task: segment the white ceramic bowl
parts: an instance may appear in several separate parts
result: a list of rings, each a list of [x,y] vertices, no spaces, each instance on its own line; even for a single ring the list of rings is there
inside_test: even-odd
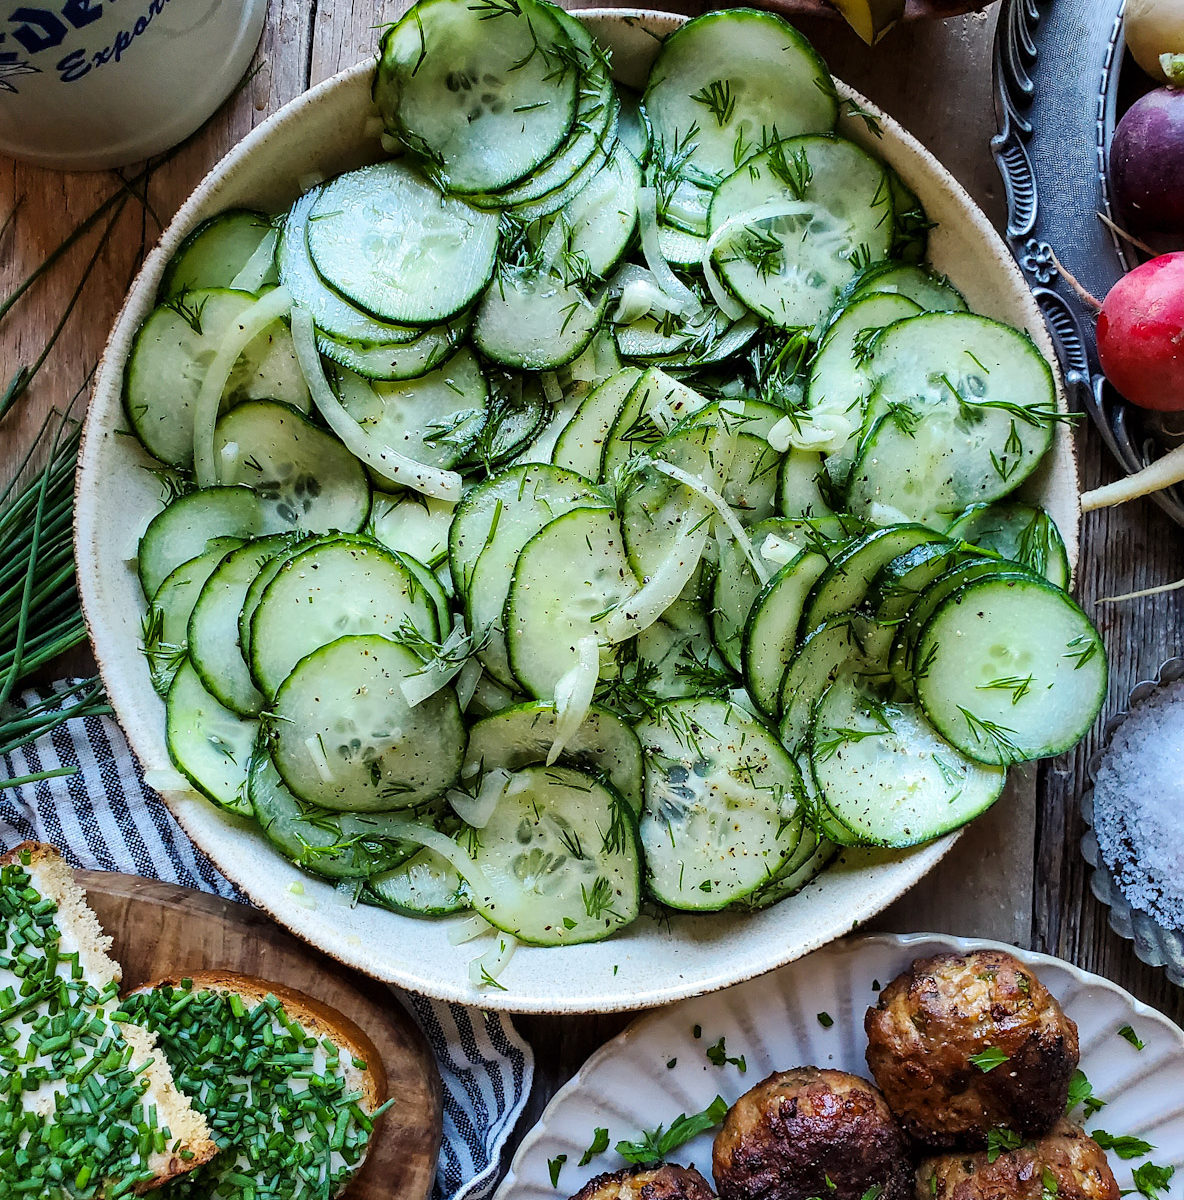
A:
[[[501,978],[505,991],[473,988],[466,968],[476,949],[447,940],[451,921],[418,921],[362,906],[351,908],[338,892],[285,862],[258,834],[189,791],[165,791],[164,798],[189,835],[253,900],[300,936],[359,970],[429,995],[494,1008],[538,1012],[610,1011],[650,1006],[724,987],[790,961],[854,928],[916,883],[953,845],[954,836],[907,852],[852,851],[795,898],[755,915],[676,916],[666,925],[643,917],[622,934],[602,943],[561,949],[520,948]],[[319,85],[258,127],[223,159],[182,207],[136,279],[107,346],[88,413],[79,471],[76,531],[80,591],[99,666],[115,711],[144,769],[168,769],[163,705],[152,689],[139,645],[143,600],[134,569],[137,539],[160,504],[160,489],[136,440],[128,436],[120,397],[123,368],[135,331],[151,310],[165,262],[201,219],[235,205],[280,210],[313,180],[382,156],[369,96],[371,65],[365,62]],[[974,309],[1028,330],[1050,362],[1056,361],[1043,321],[1003,241],[959,185],[918,142],[882,115],[883,138],[876,141],[861,120],[843,119],[844,134],[875,147],[917,192],[937,227],[931,235],[931,261],[961,288]],[[642,85],[661,38],[684,20],[667,14],[593,10],[579,14],[612,52],[619,80]],[[1048,508],[1075,557],[1079,516],[1076,471],[1070,438],[1059,425],[1053,451],[1027,490]]]

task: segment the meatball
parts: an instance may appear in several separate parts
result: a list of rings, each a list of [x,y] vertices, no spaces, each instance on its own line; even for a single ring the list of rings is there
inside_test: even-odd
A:
[[[1120,1192],[1102,1149],[1081,1128],[1062,1119],[1043,1139],[1002,1154],[991,1164],[988,1152],[947,1154],[924,1161],[917,1171],[917,1200],[1045,1200],[1049,1195],[1061,1200],[1119,1200]]]
[[[672,1164],[664,1164],[657,1167],[639,1167],[593,1177],[571,1200],[716,1200],[711,1187],[701,1174],[693,1167],[688,1168]]]
[[[814,1196],[833,1200],[861,1200],[870,1188],[878,1188],[880,1200],[905,1200],[912,1186],[905,1139],[882,1096],[869,1082],[844,1072],[813,1067],[802,1067],[773,1074],[739,1098],[729,1112],[714,1142],[713,1172],[721,1200],[808,1200]]]
[[[985,949],[965,955],[947,953],[916,962],[881,991],[878,1005],[866,1013],[867,1062],[876,1081],[906,1133],[930,1147],[984,1146],[990,1129],[1003,1126],[1029,1137],[1044,1134],[1065,1111],[1069,1082],[1079,1059],[1077,1027],[1038,979],[1010,954]]]

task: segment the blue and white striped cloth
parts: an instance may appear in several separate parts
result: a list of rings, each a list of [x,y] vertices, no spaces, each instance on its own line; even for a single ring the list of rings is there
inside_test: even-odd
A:
[[[156,794],[144,785],[140,770],[118,725],[111,718],[91,716],[67,721],[41,738],[0,759],[4,778],[19,778],[77,765],[77,773],[0,791],[0,852],[28,839],[55,845],[76,866],[152,877],[246,903],[246,899],[189,840]],[[443,1083],[443,1140],[433,1200],[486,1200],[501,1176],[502,1152],[529,1095],[533,1076],[533,1054],[506,1016],[392,990],[420,1024],[436,1056]],[[28,704],[40,698],[29,692],[21,703]]]

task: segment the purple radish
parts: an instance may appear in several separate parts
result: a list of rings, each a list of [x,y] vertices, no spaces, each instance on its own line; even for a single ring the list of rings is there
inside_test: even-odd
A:
[[[1110,179],[1118,206],[1127,222],[1139,230],[1184,234],[1184,89],[1173,87],[1156,89],[1141,97],[1124,115],[1114,133],[1110,150]],[[1179,80],[1184,85],[1184,67],[1183,63]]]

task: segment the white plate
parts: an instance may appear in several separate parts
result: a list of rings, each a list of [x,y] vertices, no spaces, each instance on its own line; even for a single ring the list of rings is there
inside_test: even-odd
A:
[[[851,930],[914,885],[951,847],[954,837],[904,853],[852,852],[800,895],[760,914],[675,917],[666,927],[644,917],[622,934],[602,943],[559,950],[520,948],[500,979],[506,991],[473,988],[466,973],[475,945],[451,946],[447,936],[453,921],[423,922],[364,907],[351,908],[333,888],[298,871],[244,824],[228,818],[191,791],[165,791],[165,800],[190,836],[257,904],[299,935],[350,966],[425,994],[487,1007],[536,1012],[608,1011],[651,1006],[722,987],[779,966]],[[99,666],[117,717],[144,769],[169,770],[162,703],[152,690],[139,645],[143,601],[133,564],[138,537],[160,504],[160,487],[143,452],[126,430],[120,399],[123,368],[135,331],[151,310],[162,270],[185,235],[201,220],[234,205],[280,210],[313,181],[382,155],[369,94],[371,63],[363,63],[320,85],[267,120],[226,156],[182,207],[134,283],[105,352],[90,405],[80,459],[76,532],[80,593]],[[884,135],[874,146],[916,190],[938,227],[930,238],[933,264],[951,276],[976,310],[1028,329],[1050,361],[1055,361],[1047,331],[1010,254],[986,218],[940,164],[894,122],[882,116]],[[662,36],[682,22],[682,17],[626,11],[599,14],[579,14],[612,50],[619,79],[642,84]],[[1069,434],[1058,424],[1053,451],[1028,490],[1050,510],[1075,558],[1079,517],[1075,463]],[[866,144],[874,141],[861,120],[844,120],[843,132]]]
[[[687,1001],[640,1019],[595,1053],[549,1104],[536,1126],[524,1139],[494,1200],[559,1200],[576,1192],[591,1176],[628,1165],[611,1149],[617,1141],[706,1108],[719,1093],[729,1103],[772,1072],[804,1064],[844,1070],[867,1077],[863,1013],[877,998],[876,985],[885,985],[914,959],[952,950],[1004,948],[1032,968],[1079,1027],[1082,1069],[1107,1106],[1085,1124],[1118,1135],[1140,1135],[1156,1147],[1149,1160],[1177,1168],[1165,1199],[1184,1196],[1184,1033],[1168,1019],[1107,980],[1055,958],[979,940],[916,933],[909,936],[883,935],[847,939],[777,972],[710,996]],[[710,1182],[712,1134],[706,1132],[673,1154],[670,1161],[696,1166]],[[724,1035],[728,1056],[745,1058],[747,1071],[711,1065],[704,1051]],[[610,1149],[582,1168],[577,1165],[598,1126],[609,1129]],[[1131,1174],[1146,1158],[1125,1162],[1109,1155],[1120,1189],[1132,1188]],[[566,1153],[557,1191],[550,1183],[548,1161]],[[1139,1052],[1116,1032],[1129,1023],[1146,1045]],[[818,1020],[820,1012],[834,1019],[829,1029]]]

